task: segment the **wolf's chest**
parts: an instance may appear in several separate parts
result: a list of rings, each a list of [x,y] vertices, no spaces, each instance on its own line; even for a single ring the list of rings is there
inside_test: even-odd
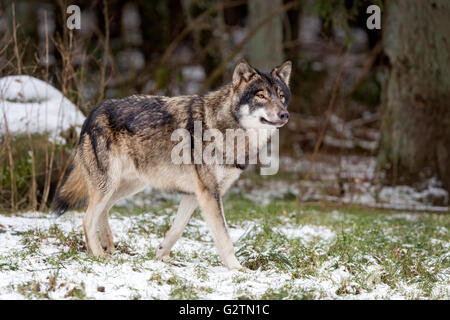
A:
[[[232,184],[238,179],[242,171],[242,170],[239,169],[235,167],[226,166],[222,165],[217,165],[216,168],[216,179],[219,185],[220,191],[222,195],[227,192],[227,191]]]

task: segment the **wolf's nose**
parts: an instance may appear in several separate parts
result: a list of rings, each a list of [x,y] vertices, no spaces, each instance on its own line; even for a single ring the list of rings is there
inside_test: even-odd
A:
[[[281,110],[278,114],[278,116],[281,120],[286,121],[289,119],[289,112],[288,112],[285,110]]]

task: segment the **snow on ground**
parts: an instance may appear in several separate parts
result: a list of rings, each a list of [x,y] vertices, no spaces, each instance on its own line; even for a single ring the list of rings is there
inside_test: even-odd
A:
[[[64,97],[61,92],[49,84],[43,81],[33,77],[25,75],[17,75],[0,78],[0,135],[4,135],[6,131],[5,122],[5,116],[8,127],[9,133],[19,133],[23,132],[40,133],[48,132],[53,133],[58,133],[67,129],[73,126],[79,129],[85,120],[84,116],[71,101]]]
[[[309,225],[297,227],[296,228],[290,227],[282,227],[277,230],[286,235],[287,238],[292,239],[297,238],[305,244],[308,244],[314,241],[319,241],[330,242],[335,239],[336,235],[335,232],[328,228],[323,226]]]
[[[14,299],[24,297],[11,289],[31,280],[47,283],[49,277],[57,270],[60,281],[64,284],[49,295],[53,299],[63,299],[69,290],[84,282],[86,297],[98,299],[128,299],[138,296],[143,299],[169,299],[172,286],[161,285],[156,281],[150,281],[152,277],[162,277],[163,281],[175,276],[186,281],[195,287],[208,288],[205,292],[205,298],[216,299],[230,299],[238,292],[240,287],[250,287],[254,293],[263,293],[274,281],[287,280],[288,275],[280,275],[274,272],[254,272],[250,275],[252,280],[237,286],[233,284],[233,279],[241,273],[237,271],[231,272],[221,266],[212,266],[202,258],[194,259],[188,257],[194,254],[206,256],[217,255],[211,242],[195,241],[183,238],[174,246],[173,251],[180,252],[189,258],[169,264],[145,257],[153,251],[162,239],[152,235],[148,237],[136,237],[129,231],[152,217],[152,221],[163,223],[165,217],[155,217],[150,214],[140,216],[115,218],[110,219],[111,227],[117,241],[132,241],[135,252],[132,257],[118,253],[107,263],[96,263],[90,259],[70,262],[65,262],[59,267],[49,267],[46,256],[61,253],[51,240],[41,245],[39,252],[20,261],[17,270],[2,271],[0,279],[0,299]],[[3,228],[0,234],[0,264],[5,265],[5,261],[24,249],[20,235],[25,232],[36,229],[43,231],[48,230],[56,224],[66,233],[81,229],[81,215],[76,213],[56,220],[43,214],[31,213],[14,217],[0,216],[0,224]],[[189,225],[200,231],[204,232],[206,228],[203,222],[194,219]],[[237,239],[245,230],[232,228],[230,232],[233,240]],[[105,292],[98,292],[99,285],[105,287]],[[121,258],[130,260],[124,263],[117,263]],[[204,269],[205,273],[199,278],[198,273]],[[136,257],[145,259],[138,263]],[[140,271],[136,271],[136,264],[139,264]],[[206,239],[210,237],[206,233]]]
[[[0,214],[0,299],[46,298],[57,299],[85,298],[94,299],[159,299],[178,298],[235,299],[242,296],[259,297],[270,289],[288,288],[295,294],[309,293],[312,298],[353,299],[374,299],[379,298],[402,299],[420,296],[420,288],[413,284],[399,283],[395,291],[380,280],[383,270],[371,255],[361,255],[360,259],[365,259],[365,268],[369,276],[365,280],[370,290],[361,289],[347,269],[340,265],[339,257],[331,258],[321,265],[315,276],[301,275],[294,278],[289,272],[273,268],[262,270],[229,271],[221,265],[204,222],[195,218],[191,220],[184,235],[173,247],[173,260],[168,264],[154,259],[153,252],[162,239],[155,230],[166,227],[173,217],[174,209],[168,208],[165,215],[158,215],[151,212],[133,216],[111,215],[110,222],[115,239],[116,251],[112,257],[105,260],[92,258],[81,248],[71,253],[71,244],[84,241],[82,237],[82,214],[72,212],[56,219],[47,214],[32,212],[8,216]],[[305,246],[318,247],[317,254],[324,254],[335,239],[336,233],[324,226],[283,224],[273,230],[290,238],[299,238]],[[259,221],[252,221],[229,229],[237,250],[246,243],[240,241],[259,225]],[[443,283],[434,287],[432,296],[450,298],[449,273],[445,272],[441,275]],[[331,216],[341,219],[339,212],[333,212]],[[67,240],[58,240],[58,234],[62,234]],[[28,296],[30,289],[34,295]],[[434,239],[437,244],[442,240]],[[405,218],[404,214],[396,218]]]

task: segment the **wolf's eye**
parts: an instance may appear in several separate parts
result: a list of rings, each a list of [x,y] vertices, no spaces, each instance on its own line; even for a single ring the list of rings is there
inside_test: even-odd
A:
[[[256,97],[260,98],[261,99],[265,99],[266,97],[264,93],[262,92],[264,91],[260,91],[256,93]]]
[[[279,94],[278,94],[281,101],[284,102],[285,98],[285,96],[283,92],[281,91],[280,90]]]

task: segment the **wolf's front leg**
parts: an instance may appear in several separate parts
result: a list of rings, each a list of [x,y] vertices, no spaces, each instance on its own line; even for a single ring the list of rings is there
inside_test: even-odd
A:
[[[225,219],[223,212],[222,201],[220,194],[212,192],[206,189],[198,191],[197,199],[207,224],[212,234],[213,239],[218,249],[219,254],[226,267],[231,270],[236,269],[241,269],[242,267],[236,257],[234,251],[234,247],[228,232]]]
[[[169,261],[169,254],[172,247],[175,243],[181,236],[192,214],[198,205],[196,197],[193,195],[185,195],[181,201],[176,215],[172,226],[167,233],[162,243],[158,247],[156,251],[156,258],[165,261]]]

